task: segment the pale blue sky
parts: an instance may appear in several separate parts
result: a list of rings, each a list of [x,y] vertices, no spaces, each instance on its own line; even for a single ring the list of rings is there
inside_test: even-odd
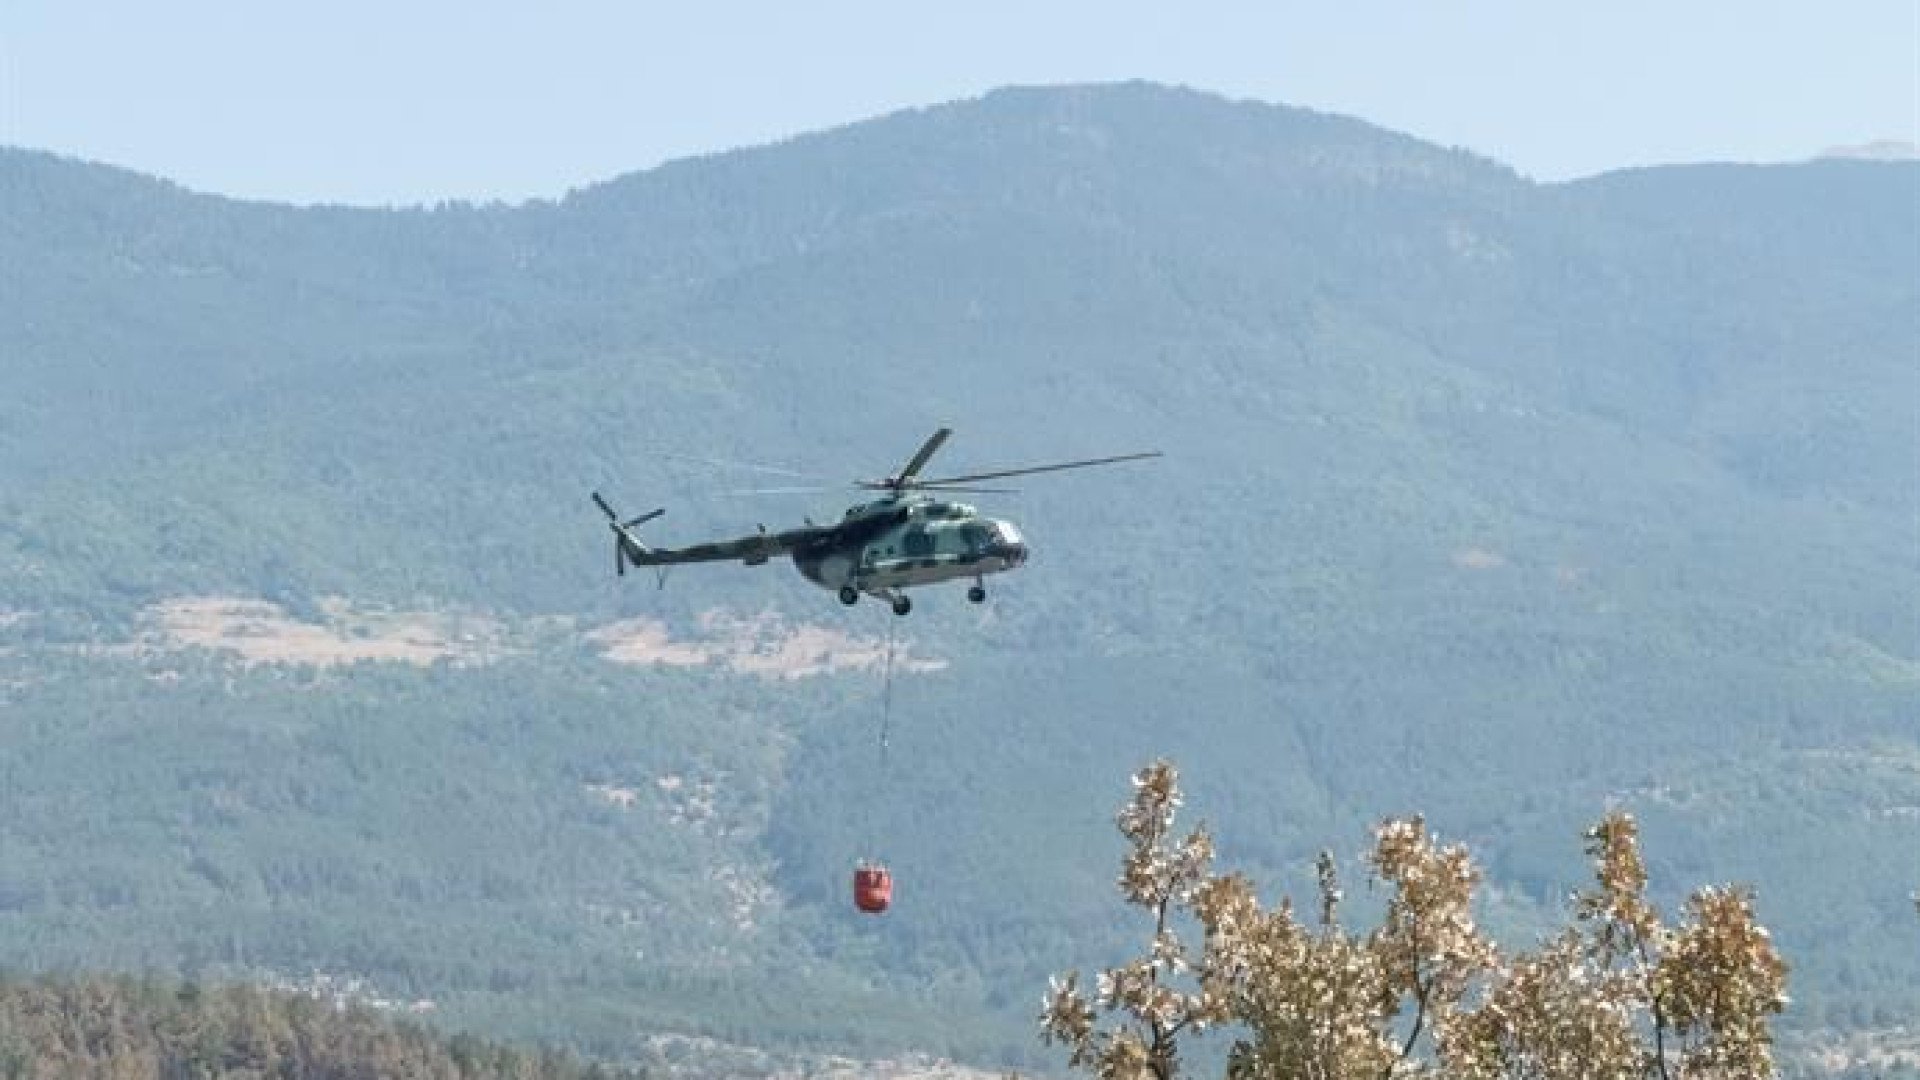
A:
[[[977,95],[996,86],[1144,78],[1341,113],[1491,156],[1544,180],[1639,164],[1710,160],[1780,161],[1874,140],[1920,140],[1920,0],[1586,0],[1391,0],[1135,3],[1119,0],[759,3],[554,0],[544,3],[334,0],[319,5],[175,0],[165,3],[0,0],[0,141],[128,166],[205,190],[245,197],[372,204],[548,196],[666,160],[757,143],[913,106]]]

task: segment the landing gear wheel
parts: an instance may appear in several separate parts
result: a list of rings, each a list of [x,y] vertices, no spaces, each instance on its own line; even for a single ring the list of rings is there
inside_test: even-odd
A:
[[[983,586],[976,585],[969,588],[966,594],[967,598],[970,602],[978,604],[984,602],[986,598],[986,591]]]
[[[898,596],[893,600],[891,605],[893,613],[898,616],[905,616],[911,611],[912,605],[912,601],[907,596]]]
[[[843,586],[838,591],[838,598],[842,604],[850,606],[855,604],[859,598],[859,592],[850,586]]]

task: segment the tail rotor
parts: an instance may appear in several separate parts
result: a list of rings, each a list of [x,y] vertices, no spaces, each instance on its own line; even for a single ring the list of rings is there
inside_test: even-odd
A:
[[[639,564],[648,549],[637,537],[632,530],[662,515],[665,508],[660,508],[624,521],[597,491],[592,493],[592,500],[608,518],[610,527],[615,535],[616,569],[617,576],[623,576],[629,561]]]

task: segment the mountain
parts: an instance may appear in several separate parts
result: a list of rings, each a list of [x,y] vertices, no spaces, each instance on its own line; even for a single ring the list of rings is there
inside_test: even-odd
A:
[[[8,810],[0,839],[0,966],[344,974],[439,1003],[450,1021],[620,1055],[662,1031],[803,1050],[931,1051],[983,1062],[1035,1062],[1030,1012],[1047,975],[1125,941],[1111,894],[1119,781],[1151,755],[1175,755],[1232,862],[1275,891],[1304,886],[1317,848],[1359,849],[1368,820],[1412,810],[1484,854],[1501,900],[1488,922],[1519,936],[1553,922],[1580,876],[1578,829],[1615,801],[1640,813],[1662,882],[1750,881],[1795,970],[1793,1021],[1807,1038],[1886,1027],[1920,1010],[1910,951],[1911,833],[1920,802],[1920,577],[1913,521],[1920,164],[1852,161],[1645,169],[1541,186],[1496,163],[1334,116],[1130,83],[1010,91],[619,178],[544,204],[373,211],[235,203],[117,170],[11,149],[0,154],[0,704]],[[933,591],[898,625],[874,604],[846,610],[782,566],[615,578],[590,489],[633,511],[669,507],[646,531],[666,544],[837,513],[854,495],[737,495],[790,477],[686,461],[764,462],[840,482],[889,472],[940,424],[958,429],[937,463],[956,472],[1157,447],[1164,460],[1031,481],[981,503],[1022,523],[1036,555],[979,609]],[[874,853],[892,862],[901,901],[883,921],[849,911],[846,871]],[[880,662],[894,633],[903,648],[882,756]]]
[[[1920,157],[1920,148],[1910,141],[1893,139],[1882,139],[1859,144],[1832,147],[1822,152],[1820,157],[1829,158],[1889,161],[1910,161]]]

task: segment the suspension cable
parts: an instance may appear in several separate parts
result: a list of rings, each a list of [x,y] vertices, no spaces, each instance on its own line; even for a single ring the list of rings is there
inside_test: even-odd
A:
[[[889,618],[887,622],[886,645],[883,667],[882,713],[879,734],[879,762],[883,775],[887,769],[892,701],[893,673],[896,645],[896,630],[897,618]]]
[[[869,860],[878,858],[878,841],[883,830],[881,821],[891,785],[889,775],[889,752],[894,670],[897,646],[895,625],[899,620],[889,614],[886,618],[885,649],[883,654],[882,683],[877,749],[878,774],[872,780],[872,797],[863,801],[865,807],[865,846],[859,857],[863,866]]]

